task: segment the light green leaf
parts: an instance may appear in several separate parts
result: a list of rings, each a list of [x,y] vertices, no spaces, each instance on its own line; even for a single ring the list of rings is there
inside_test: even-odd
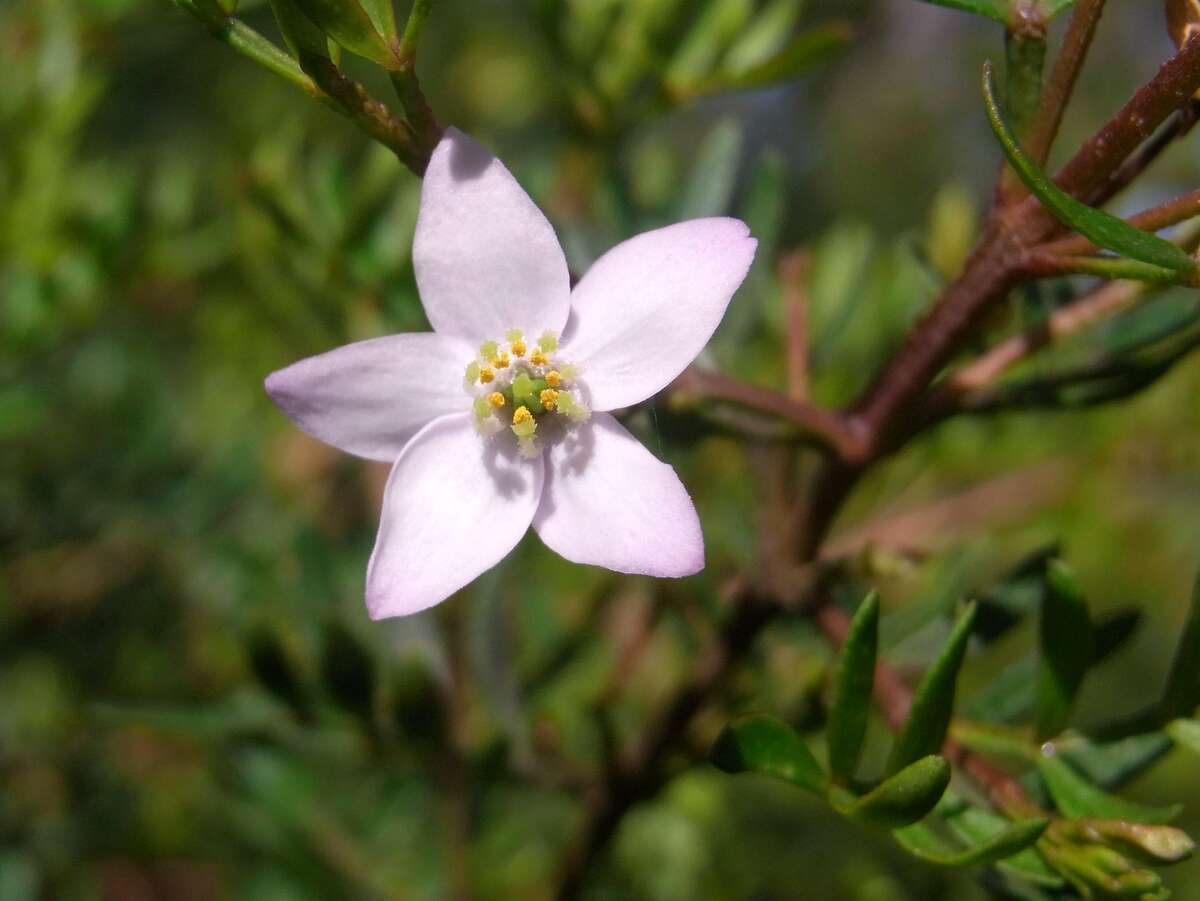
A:
[[[694,160],[677,213],[677,218],[683,220],[727,214],[737,178],[743,143],[742,129],[736,121],[722,121],[710,130],[696,150]]]
[[[763,61],[736,74],[722,73],[687,84],[676,85],[677,94],[684,97],[703,95],[729,91],[758,89],[796,79],[828,60],[833,55],[848,45],[853,35],[849,25],[836,22],[806,30],[794,38],[783,48]]]
[[[1006,25],[1011,19],[1010,3],[1005,0],[923,0],[925,2],[944,7],[964,11],[989,18]]]
[[[361,4],[374,26],[376,31],[390,44],[395,42],[398,38],[398,33],[393,0],[360,0]]]
[[[769,776],[789,782],[819,795],[824,795],[826,788],[826,777],[819,764],[799,735],[785,723],[770,716],[754,715],[731,723],[721,732],[710,752],[710,762],[725,772],[734,774],[748,772]]]
[[[916,823],[896,831],[893,835],[905,849],[918,858],[937,865],[952,867],[988,865],[1013,856],[1034,843],[1049,825],[1049,819],[1032,819],[1013,823],[1009,827],[981,842],[965,848],[953,846],[923,823]]]
[[[295,0],[296,6],[331,38],[345,49],[387,68],[393,68],[398,64],[395,55],[381,36],[367,13],[357,0]]]
[[[1182,810],[1182,805],[1173,805],[1162,807],[1138,804],[1106,793],[1083,778],[1067,763],[1055,754],[1041,758],[1038,768],[1043,781],[1061,812],[1070,818],[1095,817],[1106,819],[1123,819],[1141,823],[1162,824],[1174,819]]]
[[[740,74],[763,61],[784,46],[798,21],[805,0],[772,0],[766,6],[742,32],[731,46],[723,62],[723,69],[733,75]]]
[[[1167,732],[1176,743],[1200,755],[1200,720],[1190,719],[1177,719],[1168,725]]]
[[[951,766],[946,759],[936,755],[929,755],[911,764],[888,778],[870,792],[852,801],[844,800],[836,804],[840,812],[854,820],[893,829],[897,829],[916,822],[932,811],[946,790],[951,776]]]
[[[866,732],[874,679],[878,640],[879,604],[877,592],[871,591],[861,603],[853,619],[843,647],[834,681],[827,732],[830,768],[834,779],[843,781],[851,777],[857,765]]]
[[[1193,590],[1190,608],[1178,643],[1176,652],[1163,694],[1160,707],[1162,718],[1167,719],[1190,715],[1200,702],[1200,579],[1196,580]]]
[[[1154,265],[1185,275],[1195,271],[1196,265],[1188,254],[1175,245],[1152,234],[1138,229],[1117,218],[1083,204],[1060,189],[1024,154],[1001,112],[995,93],[993,70],[990,62],[984,65],[983,88],[989,120],[1011,166],[1032,193],[1061,221],[1100,246],[1137,261]]]
[[[1102,788],[1109,789],[1118,787],[1143,772],[1170,750],[1171,741],[1159,731],[1125,737],[1119,740],[1100,742],[1073,738],[1059,747],[1060,756],[1066,759],[1085,779]]]
[[[1063,12],[1074,6],[1076,0],[1039,0],[1038,6],[1042,15],[1046,21],[1053,19]]]
[[[1006,831],[1011,825],[1010,821],[991,810],[969,804],[949,791],[939,809],[952,833],[965,842],[972,844],[987,842]],[[1011,856],[999,864],[1000,869],[1023,881],[1045,888],[1054,889],[1061,887],[1065,884],[1064,880],[1050,868],[1034,848],[1027,848]],[[945,810],[951,802],[957,802],[960,806],[952,811]]]
[[[1085,600],[1078,582],[1072,571],[1061,560],[1051,560],[1047,570],[1047,590],[1043,598],[1039,629],[1039,654],[1036,701],[1036,736],[1045,739],[1058,734],[1066,725],[1078,690],[1093,658],[1093,629]]]
[[[961,613],[946,643],[917,688],[909,715],[891,753],[888,764],[888,773],[894,773],[918,759],[939,750],[943,744],[953,709],[956,680],[965,655],[976,611],[975,604],[970,604]]]

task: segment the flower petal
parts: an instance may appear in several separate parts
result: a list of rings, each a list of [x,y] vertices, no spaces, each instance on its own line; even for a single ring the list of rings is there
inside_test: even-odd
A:
[[[470,414],[456,414],[433,421],[410,441],[394,466],[385,489],[379,531],[367,571],[366,602],[371,619],[411,614],[438,604],[497,563],[517,544],[527,529],[537,507],[543,484],[543,460],[525,460],[516,455],[515,442],[483,439],[475,432]]]
[[[547,451],[547,481],[533,524],[545,545],[572,562],[602,566],[615,571],[677,578],[697,572],[704,567],[704,547],[698,516],[690,497],[672,467],[659,461],[609,414],[594,414],[588,425],[578,429]]]
[[[563,356],[581,366],[594,410],[610,410],[635,404],[665,387],[700,353],[721,320],[729,302],[749,269],[757,243],[743,222],[728,218],[711,218],[683,222],[636,236],[612,248],[593,265],[575,288],[571,300],[573,316],[563,341]]]
[[[462,336],[472,341],[502,340],[507,329],[520,328],[535,335],[546,329],[561,333],[569,313],[570,281],[565,257],[552,226],[502,163],[469,136],[451,127],[435,150],[425,174],[413,249],[414,269],[423,304],[433,328],[440,333]]]
[[[410,437],[434,418],[471,407],[462,385],[466,365],[474,357],[475,349],[458,340],[429,333],[412,333],[381,337],[347,345],[298,362],[268,376],[264,386],[271,397],[302,430],[327,443],[358,456],[389,462],[395,461]]]

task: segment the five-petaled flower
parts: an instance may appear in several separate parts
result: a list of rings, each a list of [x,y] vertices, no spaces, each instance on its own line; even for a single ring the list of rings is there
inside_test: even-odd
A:
[[[463,133],[450,129],[435,151],[425,176],[412,255],[417,283],[433,332],[394,335],[358,342],[294,364],[266,378],[269,395],[305,432],[354,455],[394,463],[385,491],[376,545],[367,568],[366,601],[371,618],[411,614],[437,604],[499,562],[532,525],[546,545],[569,561],[661,577],[683,577],[704,568],[703,541],[695,506],[672,468],[656,459],[607,412],[639,403],[665,387],[698,355],[713,333],[752,262],[756,243],[742,222],[724,217],[694,220],[643,233],[609,250],[572,289],[566,262],[553,228],[500,161]]]

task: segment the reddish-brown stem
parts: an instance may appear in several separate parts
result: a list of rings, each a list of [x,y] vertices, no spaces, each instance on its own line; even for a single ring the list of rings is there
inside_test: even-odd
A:
[[[1188,134],[1195,126],[1200,108],[1194,99],[1185,107],[1177,111],[1158,132],[1121,165],[1105,182],[1087,196],[1086,201],[1090,206],[1101,207],[1123,190],[1139,176],[1171,146],[1178,140]]]
[[[1105,6],[1105,0],[1078,0],[1052,72],[1046,83],[1026,146],[1028,155],[1040,165],[1044,164],[1060,127],[1063,115],[1073,93],[1075,85],[1086,58]]]
[[[853,425],[836,412],[806,402],[795,400],[774,390],[739,381],[723,374],[693,366],[682,372],[673,385],[678,400],[703,399],[728,401],[793,423],[812,435],[844,457],[852,457],[860,452],[860,438]]]
[[[809,371],[808,295],[806,283],[810,267],[810,258],[806,252],[797,251],[782,258],[779,264],[779,275],[782,286],[786,320],[786,350],[788,395],[795,401],[806,401],[809,394]]]

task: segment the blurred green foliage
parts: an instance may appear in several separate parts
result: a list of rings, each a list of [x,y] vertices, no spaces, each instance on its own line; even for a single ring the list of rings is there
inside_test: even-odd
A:
[[[368,625],[360,596],[384,472],[321,447],[289,426],[260,390],[270,369],[355,338],[425,327],[408,260],[420,183],[344,121],[231,53],[170,4],[146,0],[11,0],[0,7],[0,671],[0,899],[437,899],[473,886],[479,898],[543,898],[578,812],[573,780],[598,764],[605,739],[592,710],[623,737],[660,704],[707,632],[722,579],[755,559],[756,454],[660,404],[636,413],[630,425],[684,476],[702,511],[709,569],[682,584],[659,584],[566,565],[529,538],[507,562],[434,614]],[[743,3],[628,0],[440,3],[422,48],[422,80],[437,112],[492,144],[555,222],[576,272],[628,234],[681,217],[735,213],[759,236],[759,257],[706,361],[762,383],[781,384],[784,315],[773,265],[784,250],[808,248],[814,395],[827,404],[849,400],[966,256],[997,159],[976,93],[978,60],[1001,49],[990,24],[905,0]],[[881,653],[925,665],[945,639],[955,599],[990,588],[1020,558],[1050,541],[1062,541],[1100,623],[1131,604],[1144,612],[1142,628],[1086,680],[1073,721],[1090,724],[1137,712],[1158,696],[1183,617],[1200,534],[1200,371],[1186,360],[1131,401],[1112,407],[950,422],[880,468],[852,499],[844,530],[1005,477],[1006,499],[949,526],[932,516],[912,538],[937,553],[915,559],[880,542],[859,555],[859,576],[882,587]],[[971,876],[933,869],[801,795],[695,768],[629,817],[596,879],[595,897],[965,899],[981,892]],[[820,719],[831,654],[807,624],[789,623],[771,633],[694,738],[705,747],[731,715],[767,708],[797,724]],[[1114,3],[1062,143],[1079,138],[1155,67],[1170,47],[1156,9]],[[958,692],[982,719],[1001,719],[987,700],[1033,706],[1035,618],[1020,616],[962,670]],[[1026,376],[1147,344],[1197,318],[1195,297],[1173,290],[1027,364]],[[1196,762],[1176,750],[1131,789],[1135,802],[1197,798]],[[1196,183],[1194,155],[1181,147],[1129,201],[1131,209]],[[1071,295],[1066,284],[1029,292],[988,327],[992,338],[1040,318]],[[1070,762],[1095,780],[1114,785],[1167,747],[1139,745],[1137,766],[1084,745]],[[985,842],[996,826],[975,806],[946,814],[964,844]],[[1194,862],[1163,873],[1179,899],[1200,898],[1200,871]],[[873,720],[862,765],[882,773],[887,749]],[[979,617],[1025,604],[1011,580]],[[243,1],[244,18],[274,36],[268,4]],[[649,622],[658,626],[630,669],[628,640]],[[1200,826],[1200,804],[1186,804],[1181,826]]]

